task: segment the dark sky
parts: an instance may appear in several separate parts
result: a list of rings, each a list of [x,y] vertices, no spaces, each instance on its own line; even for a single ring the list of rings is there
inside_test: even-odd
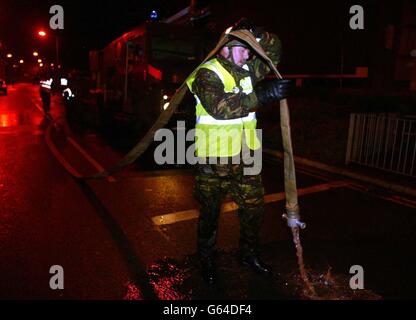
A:
[[[230,25],[240,17],[245,16],[268,30],[277,33],[283,42],[284,55],[281,67],[292,73],[338,73],[341,59],[341,51],[343,47],[347,72],[354,72],[356,66],[365,65],[372,61],[375,39],[382,44],[384,29],[388,23],[397,25],[396,17],[400,11],[400,3],[411,0],[285,0],[198,0],[210,4],[213,12],[211,18],[217,25],[219,31]],[[9,51],[22,58],[33,59],[31,53],[35,49],[54,59],[55,53],[54,36],[42,41],[34,34],[42,26],[48,26],[50,17],[49,8],[56,3],[64,7],[65,19],[65,29],[58,34],[62,40],[61,54],[65,65],[88,67],[88,50],[102,48],[111,41],[130,29],[137,26],[148,17],[152,9],[159,10],[161,17],[166,18],[176,13],[190,4],[190,0],[67,0],[0,0],[0,41],[3,45],[2,52]],[[349,9],[352,4],[362,4],[365,10],[365,30],[353,31],[349,29],[348,22],[350,17]]]
[[[110,41],[126,31],[140,24],[143,20],[147,19],[151,10],[156,8],[162,17],[168,17],[189,5],[190,0],[150,0],[146,1],[122,0],[96,0],[92,1],[68,0],[0,0],[0,41],[3,45],[3,50],[24,58],[30,58],[32,48],[53,56],[55,48],[53,36],[46,40],[41,40],[36,37],[37,30],[42,27],[48,28],[50,19],[49,8],[56,3],[64,7],[64,30],[59,31],[63,48],[62,53],[64,60],[77,58],[86,55],[90,49],[101,48]]]

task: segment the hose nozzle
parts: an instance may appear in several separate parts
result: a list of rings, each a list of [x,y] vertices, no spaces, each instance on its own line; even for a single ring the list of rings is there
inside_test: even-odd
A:
[[[302,229],[305,229],[306,227],[306,223],[302,222],[299,220],[300,218],[298,215],[292,216],[285,213],[285,214],[282,215],[282,218],[287,220],[287,223],[288,227],[293,228],[298,227]]]

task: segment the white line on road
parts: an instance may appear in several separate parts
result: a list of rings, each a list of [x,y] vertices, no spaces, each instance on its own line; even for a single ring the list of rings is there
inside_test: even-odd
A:
[[[178,222],[190,220],[195,219],[199,216],[199,211],[195,209],[188,210],[182,211],[156,216],[151,218],[152,222],[156,225],[162,225],[173,224]],[[348,185],[345,181],[335,181],[327,183],[321,184],[301,189],[298,189],[298,196],[302,196],[305,195],[324,191],[336,188],[344,187]],[[285,199],[285,195],[284,191],[279,193],[270,194],[264,196],[265,203],[269,203],[274,202],[281,201]],[[238,206],[234,201],[224,203],[221,210],[222,213],[231,212],[237,210]]]
[[[43,108],[41,107],[39,103],[34,100],[32,100],[33,103],[38,110],[43,114],[44,114]]]
[[[83,155],[88,162],[92,165],[100,172],[105,170],[92,156],[88,154],[88,152],[83,149],[75,140],[68,136],[67,135],[67,139],[72,145],[74,147]],[[32,99],[32,101],[36,108],[43,113],[44,113],[42,108],[39,103]],[[117,181],[114,177],[110,176],[105,179],[110,182],[115,182]],[[65,162],[66,164],[67,162],[59,152],[55,154],[54,152],[55,156],[59,153],[60,157],[63,161],[61,163]],[[70,168],[73,169],[72,166],[69,166]],[[76,175],[79,175],[78,171]],[[75,172],[77,171],[72,171]]]
[[[91,156],[73,139],[71,137],[67,137],[67,140],[84,156],[86,160],[87,160],[100,172],[105,171],[105,169]],[[116,182],[116,180],[114,177],[110,176],[106,179],[110,182]]]
[[[49,125],[46,131],[45,138],[46,143],[53,154],[56,158],[67,171],[73,176],[78,178],[82,178],[82,176],[65,158],[57,149],[52,141],[51,136],[51,130],[54,125]],[[93,163],[95,163],[96,168],[97,168],[101,171],[103,170],[101,166],[78,145],[72,138],[68,137],[68,141],[83,155]],[[105,178],[110,182],[115,182],[116,180],[112,177]]]

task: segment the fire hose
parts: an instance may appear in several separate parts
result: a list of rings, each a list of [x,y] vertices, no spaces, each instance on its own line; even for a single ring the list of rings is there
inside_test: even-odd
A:
[[[292,228],[296,227],[305,228],[305,224],[299,221],[299,210],[294,161],[290,129],[290,121],[288,104],[286,99],[280,100],[280,108],[281,128],[284,156],[284,180],[286,200],[286,213],[282,216],[288,221],[288,226]],[[170,101],[170,107],[163,111],[155,122],[140,141],[115,165],[108,169],[94,175],[80,177],[84,179],[95,179],[108,177],[119,171],[124,167],[133,163],[136,159],[142,155],[153,141],[155,133],[166,125],[178,106],[181,102],[188,89],[185,81],[176,91]],[[229,40],[230,36],[240,39],[247,43],[259,56],[265,60],[278,78],[282,77],[270,59],[251,33],[246,30],[236,30],[228,33],[223,33],[216,46],[201,63],[202,64],[212,58]]]
[[[303,260],[302,248],[299,237],[299,229],[305,228],[306,224],[300,221],[298,198],[294,160],[291,137],[289,109],[287,99],[280,100],[280,116],[282,140],[283,144],[285,199],[286,197],[285,212],[282,217],[287,220],[287,224],[291,229],[297,253],[301,276],[307,287],[309,292],[315,297],[315,292],[313,287],[310,283],[304,267]],[[170,100],[169,108],[165,109],[140,141],[116,164],[112,167],[90,176],[82,176],[68,164],[64,167],[77,179],[94,179],[107,178],[133,162],[143,154],[154,140],[154,136],[158,130],[164,127],[168,122],[179,105],[182,101],[188,89],[186,79],[177,90]],[[230,36],[237,38],[245,42],[263,59],[278,78],[282,79],[282,77],[270,59],[250,31],[244,30],[236,30],[228,33],[224,32],[220,38],[216,46],[207,56],[202,62],[201,65],[216,55],[219,50],[230,40]]]

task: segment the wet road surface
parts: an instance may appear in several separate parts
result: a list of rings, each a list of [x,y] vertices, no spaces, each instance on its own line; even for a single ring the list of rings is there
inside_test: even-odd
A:
[[[209,287],[201,280],[197,261],[195,256],[197,203],[192,199],[193,170],[185,167],[165,169],[141,162],[115,176],[115,180],[90,180],[82,182],[73,179],[50,153],[44,142],[44,132],[47,125],[38,107],[37,88],[29,85],[16,85],[7,97],[0,97],[1,132],[0,181],[1,210],[0,240],[0,298],[35,299],[134,299],[149,298],[151,294],[147,285],[151,283],[157,297],[166,299],[307,299],[298,275],[295,252],[290,232],[281,218],[284,206],[282,199],[283,185],[283,169],[280,162],[263,162],[263,176],[266,193],[266,212],[261,234],[262,258],[274,267],[273,279],[264,279],[239,266],[236,260],[238,241],[238,217],[231,203],[226,205],[220,219],[217,260],[220,273],[220,282],[215,286]],[[415,298],[414,288],[416,277],[412,272],[416,264],[413,252],[416,222],[415,208],[390,201],[387,196],[367,193],[351,187],[345,182],[321,174],[306,172],[299,168],[297,175],[301,213],[308,226],[301,234],[306,267],[320,297],[334,299]],[[97,134],[87,133],[76,141],[103,167],[108,168],[123,156],[122,152],[111,146]],[[98,170],[69,143],[62,131],[54,129],[52,139],[63,156],[83,174],[90,174]],[[49,267],[60,264],[65,270],[65,289],[56,291],[49,289]],[[365,276],[365,290],[353,290],[349,289],[350,269],[354,265],[363,266]],[[56,97],[51,111],[55,119],[62,113],[63,108]]]
[[[38,299],[71,298],[76,299],[95,298],[102,299],[123,296],[125,290],[124,281],[128,280],[126,268],[119,256],[119,252],[93,207],[71,177],[65,171],[51,154],[46,146],[43,133],[48,123],[41,113],[37,87],[26,85],[16,85],[9,88],[9,95],[0,97],[0,116],[2,120],[0,130],[0,279],[0,299]],[[50,290],[49,281],[52,276],[49,272],[52,265],[61,265],[64,269],[65,290]],[[56,116],[62,111],[54,105],[51,115]]]

